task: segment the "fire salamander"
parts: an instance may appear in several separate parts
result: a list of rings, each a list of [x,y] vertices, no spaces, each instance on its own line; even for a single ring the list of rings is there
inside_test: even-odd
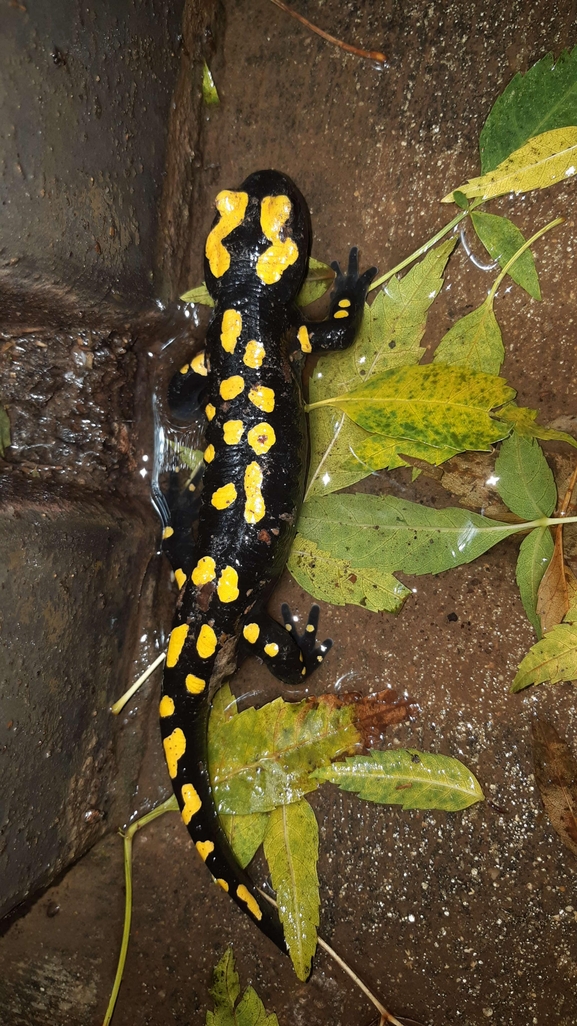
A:
[[[298,685],[318,667],[332,642],[316,643],[319,609],[314,605],[301,635],[287,605],[282,606],[283,625],[268,616],[265,605],[288,559],[304,490],[308,445],[300,382],[301,354],[343,349],[352,344],[375,267],[359,276],[357,250],[352,248],[346,274],[335,264],[336,277],[327,321],[306,322],[293,304],[306,275],[310,246],[310,218],[304,198],[288,176],[269,170],[250,174],[237,191],[223,190],[216,197],[217,214],[205,245],[205,280],[214,303],[214,314],[207,331],[205,351],[175,374],[177,391],[184,395],[189,383],[203,375],[201,401],[207,421],[202,498],[194,559],[190,557],[190,532],[180,540],[175,526],[164,527],[165,544],[180,590],[177,613],[168,646],[160,711],[161,730],[168,769],[184,820],[201,857],[218,883],[281,949],[286,950],[279,918],[237,863],[219,824],[207,768],[207,727],[211,696],[247,655],[257,655],[283,684]]]

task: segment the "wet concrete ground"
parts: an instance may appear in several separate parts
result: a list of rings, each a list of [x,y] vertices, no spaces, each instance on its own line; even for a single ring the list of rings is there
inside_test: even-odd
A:
[[[314,684],[318,692],[354,687],[368,694],[392,686],[419,704],[415,721],[392,729],[389,741],[460,757],[477,775],[489,800],[461,814],[414,813],[373,806],[325,787],[311,798],[321,824],[321,933],[359,972],[394,1014],[430,1025],[572,1026],[577,1018],[577,924],[576,863],[548,825],[535,789],[530,750],[530,718],[537,709],[572,743],[575,723],[573,686],[542,687],[519,697],[507,694],[518,663],[534,640],[513,580],[517,543],[510,540],[472,564],[434,578],[412,579],[413,594],[398,619],[353,608],[324,607],[322,624],[336,645]],[[221,187],[234,187],[257,167],[277,167],[293,175],[311,205],[315,257],[343,260],[351,243],[360,244],[363,264],[376,263],[384,272],[434,233],[450,216],[438,199],[478,170],[477,137],[493,102],[516,70],[525,70],[547,52],[575,44],[575,4],[553,12],[546,3],[430,3],[299,4],[299,10],[338,37],[388,54],[383,71],[332,48],[263,0],[250,4],[230,2],[212,68],[223,104],[204,116],[192,246],[182,287],[201,280],[202,239],[212,218],[212,197]],[[165,816],[136,838],[135,914],[128,962],[114,1026],[204,1023],[210,971],[231,942],[243,983],[252,983],[283,1026],[368,1023],[375,1017],[368,1002],[321,952],[310,983],[300,985],[284,960],[211,883],[176,816]],[[121,934],[123,893],[120,842],[111,834],[8,929],[0,943],[0,1023],[4,1026],[44,1025],[94,1026],[102,1020]],[[501,292],[496,305],[507,354],[504,372],[525,406],[538,407],[546,424],[577,413],[574,396],[575,225],[573,184],[490,206],[492,211],[509,213],[527,235],[558,214],[567,220],[535,247],[544,301],[538,305],[516,287]],[[454,321],[483,300],[493,277],[471,267],[460,247],[450,261],[449,288],[435,305],[424,341],[431,349]],[[374,476],[364,487],[441,506],[456,501],[437,479],[423,476],[412,485],[409,470]],[[156,729],[152,723],[144,776],[139,780],[138,802],[155,802],[168,792]],[[233,682],[237,694],[279,692],[256,663],[244,666]],[[275,595],[305,614],[311,601],[286,575]],[[125,724],[158,694],[158,678],[126,715]],[[562,475],[568,473],[567,450],[547,444]]]

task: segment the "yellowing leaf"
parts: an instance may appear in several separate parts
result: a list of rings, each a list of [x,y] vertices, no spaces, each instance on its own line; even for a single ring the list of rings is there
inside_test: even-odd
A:
[[[214,106],[219,104],[220,100],[214,81],[212,74],[206,62],[203,62],[202,90],[203,100],[207,106]]]
[[[214,969],[212,986],[210,992],[214,1002],[214,1011],[206,1011],[206,1026],[278,1026],[278,1019],[274,1013],[267,1013],[262,1002],[252,987],[247,988],[237,1005],[237,1000],[240,993],[239,978],[235,968],[233,950],[229,948]]]
[[[536,419],[538,411],[527,408],[519,407],[513,403],[509,403],[500,410],[498,414],[500,420],[512,424],[519,435],[528,438],[538,438],[542,440],[554,440],[563,441],[577,448],[577,439],[565,432],[542,426],[536,423]]]
[[[387,751],[372,751],[369,756],[356,756],[315,771],[312,775],[316,780],[332,782],[347,791],[354,791],[363,799],[382,804],[399,804],[405,809],[439,809],[447,811],[459,811],[483,799],[483,793],[474,775],[459,761],[450,757],[411,750],[396,749]]]
[[[346,394],[325,399],[322,404],[338,407],[365,430],[395,438],[399,453],[410,455],[413,442],[418,448],[419,456],[436,465],[460,451],[486,449],[509,433],[508,428],[489,416],[490,410],[508,402],[515,393],[501,378],[472,371],[462,366],[433,364],[395,368],[382,373]]]
[[[455,365],[464,365],[470,369],[490,374],[498,374],[505,355],[501,332],[493,310],[493,298],[491,294],[479,307],[456,322],[449,330],[440,342],[435,351],[434,362]]]
[[[566,618],[569,622],[556,625],[539,641],[531,648],[521,663],[511,687],[511,692],[517,692],[531,685],[547,682],[554,683],[562,681],[571,681],[577,679],[577,635],[576,610],[570,610]]]
[[[335,278],[335,271],[328,265],[311,257],[309,261],[307,276],[305,281],[296,299],[296,305],[303,308],[318,299],[332,286]]]
[[[305,981],[310,973],[311,961],[316,949],[320,899],[317,871],[318,851],[318,825],[313,811],[307,801],[302,799],[294,804],[281,806],[271,813],[264,841],[264,850],[276,894],[279,914],[283,926],[286,943],[298,978]]]
[[[180,296],[181,301],[189,303],[195,303],[212,307],[214,306],[214,302],[210,295],[204,281],[200,286],[187,291]]]
[[[460,186],[458,190],[469,198],[479,197],[485,200],[511,192],[526,192],[535,189],[542,189],[574,176],[577,171],[577,127],[572,126],[550,130],[535,137],[502,161],[495,169]],[[453,202],[453,191],[443,198],[442,202]]]

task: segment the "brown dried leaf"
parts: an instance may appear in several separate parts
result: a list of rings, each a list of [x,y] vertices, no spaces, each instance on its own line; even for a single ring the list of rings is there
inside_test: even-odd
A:
[[[387,689],[371,696],[363,696],[357,692],[349,692],[339,695],[323,695],[317,700],[335,708],[354,705],[353,718],[353,723],[361,736],[361,743],[365,749],[372,749],[383,740],[387,726],[394,725],[410,718],[412,709],[416,706],[409,699],[399,698],[396,692],[392,689]]]
[[[560,737],[548,721],[536,718],[532,723],[533,752],[536,782],[548,817],[552,826],[566,847],[577,855],[577,763],[569,746]]]
[[[555,541],[553,555],[540,583],[537,598],[537,611],[544,634],[554,626],[562,622],[571,604],[571,598],[577,590],[577,581],[570,568],[566,566],[564,558],[562,525],[555,529]]]
[[[471,452],[463,456],[455,456],[446,465],[441,477],[442,486],[458,498],[459,504],[471,509],[481,509],[484,515],[501,520],[512,519],[510,511],[500,498],[495,484],[489,484],[490,481],[495,481],[494,472],[495,453],[479,453]]]

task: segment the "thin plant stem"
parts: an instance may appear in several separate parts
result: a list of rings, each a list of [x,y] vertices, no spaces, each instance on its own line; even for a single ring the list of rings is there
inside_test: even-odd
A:
[[[166,651],[160,654],[147,668],[144,672],[119,699],[112,705],[110,710],[113,714],[118,715],[130,699],[148,678],[159,665],[163,662],[166,657]]]

